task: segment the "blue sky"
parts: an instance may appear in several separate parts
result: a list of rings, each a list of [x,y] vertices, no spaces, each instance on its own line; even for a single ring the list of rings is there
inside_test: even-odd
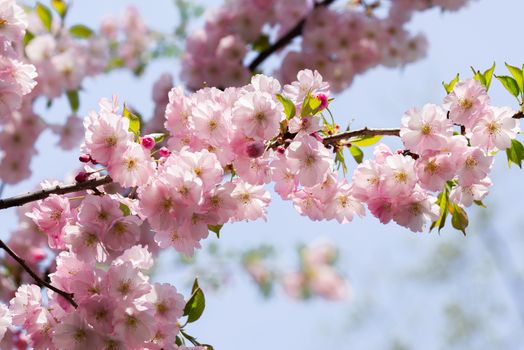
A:
[[[449,326],[445,322],[449,303],[457,302],[483,322],[479,332],[472,335],[464,348],[523,348],[522,324],[501,274],[479,236],[486,233],[485,226],[476,223],[480,208],[469,208],[472,224],[467,237],[448,228],[438,233],[415,234],[392,224],[385,226],[369,215],[344,226],[331,222],[314,223],[296,213],[291,204],[274,197],[266,222],[242,223],[225,226],[218,244],[238,249],[246,249],[262,243],[274,244],[281,252],[280,259],[283,264],[294,265],[296,244],[324,237],[334,241],[344,253],[339,266],[351,283],[354,294],[352,299],[341,304],[317,300],[306,303],[292,301],[281,293],[269,301],[263,300],[244,275],[234,276],[234,282],[215,294],[209,292],[205,316],[188,331],[219,350],[316,349],[389,349],[395,340],[409,348],[439,349],[443,346]],[[457,72],[463,77],[470,76],[470,65],[484,70],[496,61],[496,74],[504,74],[503,63],[524,64],[524,53],[518,28],[524,12],[524,2],[516,0],[478,0],[456,13],[442,13],[435,10],[416,15],[409,28],[426,33],[430,49],[426,59],[400,70],[378,68],[356,78],[350,89],[336,97],[332,110],[342,126],[350,122],[353,127],[397,127],[404,110],[427,103],[439,103],[445,95],[440,82],[450,80]],[[515,167],[508,169],[504,154],[499,154],[491,177],[495,184],[487,201],[489,220],[508,245],[519,272],[524,268],[522,230],[522,210],[518,200],[524,196],[523,172]],[[145,115],[152,111],[151,84],[162,72],[172,72],[177,75],[179,67],[176,61],[164,59],[152,64],[140,80],[125,72],[118,72],[88,80],[81,96],[80,115],[96,108],[99,98],[118,94],[121,101],[128,101]],[[104,14],[119,14],[127,4],[136,4],[145,19],[155,29],[169,31],[176,25],[176,12],[170,0],[140,1],[93,0],[76,2],[69,15],[69,24],[83,23],[95,28]],[[54,147],[55,137],[47,132],[38,142],[39,155],[33,162],[32,179],[6,189],[4,195],[13,195],[29,190],[44,178],[60,178],[77,166],[77,152],[63,153]],[[433,253],[440,247],[454,247],[461,252],[459,264],[444,267],[453,277],[426,280],[432,274],[423,269],[435,267],[432,257],[443,258]],[[174,257],[165,253],[156,275],[157,280],[182,283],[185,271],[173,269]],[[516,106],[515,100],[494,80],[491,95],[494,104]],[[47,120],[63,120],[69,110],[63,99],[43,114]],[[16,226],[12,210],[0,213],[6,231]],[[398,140],[387,140],[395,148]],[[206,1],[215,7],[220,1]]]

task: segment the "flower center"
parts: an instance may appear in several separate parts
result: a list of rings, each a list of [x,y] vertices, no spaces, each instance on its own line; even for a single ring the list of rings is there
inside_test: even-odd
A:
[[[399,172],[398,172],[394,175],[396,182],[401,183],[406,183],[408,178],[407,172],[401,171]]]
[[[473,107],[473,102],[470,100],[466,98],[459,100],[459,103],[463,110],[468,110]]]
[[[115,146],[117,142],[117,138],[116,137],[112,135],[112,136],[107,137],[105,140],[107,146],[111,147]]]
[[[439,168],[438,164],[436,164],[435,160],[430,160],[426,165],[424,169],[426,173],[433,175],[437,172]]]
[[[428,124],[424,124],[421,129],[422,134],[425,135],[429,135],[431,132],[431,126]]]
[[[499,124],[497,122],[493,121],[492,120],[489,124],[488,122],[487,128],[489,133],[492,134],[498,133],[499,129]]]
[[[466,157],[465,164],[466,168],[470,169],[476,167],[478,163],[478,162],[474,157],[470,156],[467,159]]]

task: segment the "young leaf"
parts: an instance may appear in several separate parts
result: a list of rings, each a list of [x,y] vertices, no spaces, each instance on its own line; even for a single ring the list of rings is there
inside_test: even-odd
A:
[[[492,66],[483,73],[483,74],[485,81],[486,90],[488,90],[490,86],[495,68],[495,61]]]
[[[52,6],[62,19],[64,18],[67,12],[68,8],[67,4],[62,0],[52,0],[51,3]]]
[[[521,69],[517,67],[509,65],[510,64],[505,63],[506,66],[511,74],[515,80],[521,92],[524,91],[524,86],[523,73]]]
[[[119,207],[122,212],[124,216],[128,216],[131,215],[131,211],[129,207],[125,204],[124,203],[120,203]]]
[[[339,169],[342,167],[343,172],[344,176],[346,175],[347,171],[347,167],[345,163],[345,159],[342,148],[341,150],[337,150],[335,158],[335,162],[337,165],[337,169]]]
[[[351,145],[349,148],[350,152],[355,160],[358,164],[362,163],[363,159],[363,152],[359,147],[355,145]]]
[[[495,76],[512,95],[518,98],[519,92],[520,92],[519,87],[517,82],[514,78],[507,76],[499,76],[495,75]]]
[[[468,216],[464,209],[458,205],[454,203],[453,202],[452,225],[455,229],[460,230],[465,236],[466,234],[465,229],[466,229],[469,223]]]
[[[321,104],[321,101],[315,97],[309,92],[308,93],[303,102],[300,114],[301,117],[303,117],[317,114],[319,112],[319,108]]]
[[[128,119],[129,119],[129,131],[133,133],[134,133],[137,138],[140,136],[140,119],[137,115],[133,113],[127,108],[125,104],[124,105],[123,112],[123,116]]]
[[[430,228],[430,232],[433,228],[438,227],[439,232],[445,225],[446,220],[448,211],[448,207],[449,195],[448,187],[446,186],[445,188],[438,196],[436,204],[439,205],[440,211],[440,215],[438,219],[434,222],[432,224]]]
[[[191,323],[194,322],[200,318],[205,308],[205,297],[203,292],[200,288],[198,284],[198,280],[196,278],[193,287],[192,295],[186,304],[184,310],[184,316],[188,316],[187,323]]]
[[[451,83],[446,84],[443,80],[442,84],[445,89],[447,94],[451,93],[455,85],[459,80],[459,74],[457,73],[454,79],[449,82]]]
[[[166,133],[154,133],[147,135],[150,136],[154,139],[157,144],[162,142],[163,141],[164,141],[166,135],[164,134]]]
[[[79,25],[74,25],[70,27],[69,31],[71,35],[77,38],[85,39],[91,37],[93,34],[93,30],[86,26],[81,24],[77,24]]]
[[[292,101],[281,94],[277,94],[276,97],[279,102],[283,105],[285,114],[288,120],[294,117],[296,113],[296,109],[294,104]]]
[[[78,90],[70,90],[66,92],[67,98],[69,102],[72,112],[75,113],[78,111],[79,107],[79,97]]]
[[[37,1],[35,8],[35,10],[37,14],[45,28],[49,31],[51,31],[52,23],[52,14],[49,8],[41,3]]]
[[[511,143],[511,147],[507,149],[506,148],[506,153],[508,160],[508,166],[511,166],[511,163],[513,163],[522,168],[522,162],[524,159],[524,147],[520,142],[515,139],[513,139]]]
[[[34,34],[28,30],[27,29],[25,35],[23,39],[24,46],[28,46],[26,45],[34,38]]]
[[[382,137],[383,136],[379,135],[377,136],[364,136],[356,138],[351,139],[350,142],[353,145],[360,146],[358,147],[363,147],[370,146],[378,142]]]
[[[208,225],[208,230],[214,232],[217,236],[217,238],[220,238],[220,232],[223,226],[224,225]]]
[[[471,69],[474,75],[474,79],[478,81],[484,86],[486,87],[486,80],[483,74],[479,73],[481,72],[477,70],[475,70],[472,66]]]

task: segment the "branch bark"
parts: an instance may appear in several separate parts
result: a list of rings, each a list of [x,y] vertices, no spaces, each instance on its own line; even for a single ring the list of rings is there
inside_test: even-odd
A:
[[[324,138],[323,141],[324,145],[331,145],[339,141],[347,139],[352,137],[363,136],[370,136],[368,137],[377,136],[396,136],[398,137],[400,133],[400,129],[396,128],[392,128],[370,129],[366,127],[365,128],[343,132],[335,135]]]
[[[255,72],[259,65],[263,63],[267,58],[280,49],[286,46],[295,38],[301,35],[307,18],[307,16],[300,20],[297,24],[284,35],[273,44],[263,51],[256,57],[253,60],[249,65],[248,68],[251,72]],[[326,7],[333,3],[336,0],[325,0],[319,3],[315,3],[313,11],[318,8],[322,7]]]
[[[4,199],[0,199],[0,210],[11,207],[20,206],[30,202],[44,199],[53,194],[65,194],[89,189],[93,189],[99,186],[110,183],[113,181],[109,175],[100,178],[88,180],[84,182],[78,182],[71,184],[61,186],[59,185],[53,188],[24,194]]]
[[[65,298],[73,307],[77,308],[78,305],[73,298],[74,296],[73,294],[69,293],[55,287],[41,278],[26,264],[24,260],[20,257],[0,239],[0,248],[4,250],[31,276],[37,285],[41,287],[45,287],[51,290]]]

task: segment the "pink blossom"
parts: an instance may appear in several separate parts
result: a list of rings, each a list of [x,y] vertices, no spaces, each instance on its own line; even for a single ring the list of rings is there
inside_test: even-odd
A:
[[[25,214],[32,219],[41,231],[48,235],[49,243],[49,247],[56,249],[62,249],[65,247],[63,239],[64,234],[64,228],[71,219],[73,215],[69,204],[69,200],[65,197],[54,194],[51,194],[50,196],[37,204],[30,213]]]
[[[489,192],[489,187],[491,187],[492,183],[490,179],[486,177],[478,182],[467,186],[463,186],[459,185],[452,189],[449,196],[450,200],[456,203],[464,205],[466,208],[472,205],[474,201],[482,201],[483,198],[486,197]]]
[[[449,111],[451,120],[458,124],[464,125],[468,128],[472,128],[480,118],[484,116],[487,111],[487,107],[490,101],[485,88],[481,85],[479,81],[472,79],[456,83],[451,93],[444,98],[443,106]]]
[[[295,138],[288,148],[288,163],[292,171],[297,172],[297,177],[300,183],[304,186],[313,186],[323,181],[328,171],[333,166],[333,161],[330,153],[321,142],[317,141],[314,137],[308,135],[304,135],[298,138]]]
[[[26,15],[23,9],[13,0],[2,0],[0,3],[0,19],[2,23],[0,27],[0,36],[7,42],[19,42],[23,38],[25,31],[27,27],[27,20]]]
[[[471,145],[480,147],[488,151],[503,150],[511,147],[511,140],[515,139],[516,135],[519,131],[517,124],[517,120],[513,118],[514,112],[511,108],[507,107],[500,108],[496,107],[491,107],[475,125],[472,130]]]
[[[446,145],[446,138],[452,135],[452,127],[451,122],[447,119],[444,111],[438,106],[430,104],[425,104],[421,110],[415,108],[406,112],[402,118],[401,125],[400,135],[405,146],[412,151],[418,153],[422,153],[427,150],[439,150]]]
[[[137,216],[130,215],[114,220],[110,227],[103,233],[102,240],[104,245],[113,250],[120,251],[129,248],[139,240],[140,234],[140,227],[141,221]]]
[[[136,143],[128,143],[127,147],[120,155],[117,159],[111,159],[108,165],[108,171],[112,178],[123,186],[128,187],[140,186],[146,184],[154,173],[155,165],[149,154],[147,154],[143,148]]]
[[[486,155],[484,151],[475,147],[470,147],[460,158],[459,168],[457,173],[458,177],[458,181],[461,186],[468,186],[478,182],[487,176],[491,168],[494,157]]]
[[[282,119],[283,109],[282,105],[276,102],[272,96],[266,93],[255,92],[251,92],[243,95],[235,104],[232,114],[233,121],[248,138],[256,138],[264,140],[269,140],[278,134],[280,120]]]
[[[115,313],[114,326],[114,331],[118,338],[122,339],[129,348],[136,348],[140,346],[145,342],[150,340],[154,335],[153,327],[155,322],[150,310],[141,310],[131,305],[123,310],[119,310]]]
[[[425,228],[426,223],[430,223],[438,219],[440,208],[435,204],[436,198],[429,196],[423,192],[416,191],[407,198],[403,200],[401,204],[399,204],[393,217],[393,218],[398,224],[406,227],[415,232],[420,232]]]
[[[265,208],[269,205],[270,199],[270,194],[261,186],[252,185],[243,181],[235,181],[235,189],[231,192],[231,196],[238,202],[238,209],[233,218],[238,221],[243,220],[255,220],[259,218],[265,218]]]
[[[355,214],[362,217],[365,213],[365,209],[361,202],[354,198],[349,184],[345,183],[339,185],[335,194],[330,202],[328,202],[326,210],[326,219],[335,218],[339,223],[344,224],[350,222]]]
[[[155,312],[154,315],[156,321],[175,323],[178,318],[182,317],[185,305],[184,297],[178,293],[176,288],[168,284],[163,284],[155,283],[151,291],[146,297],[147,301],[153,304]]]
[[[98,349],[101,345],[101,338],[86,322],[78,313],[74,312],[65,317],[55,327],[53,337],[53,342],[58,348],[63,349],[79,350],[90,349]]]

